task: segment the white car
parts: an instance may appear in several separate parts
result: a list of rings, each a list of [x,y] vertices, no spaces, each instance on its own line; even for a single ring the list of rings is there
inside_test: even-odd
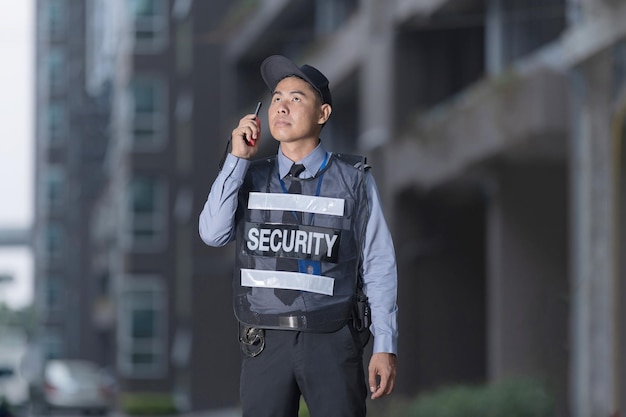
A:
[[[0,399],[4,399],[12,409],[20,409],[26,406],[29,400],[29,383],[20,375],[16,366],[10,363],[0,363]]]
[[[104,414],[110,410],[113,399],[108,384],[110,383],[97,365],[91,362],[82,360],[63,360],[55,359],[46,361],[44,368],[42,380],[33,386],[32,393],[33,405],[38,412],[48,412],[56,410],[74,410],[88,413],[93,412]]]
[[[15,328],[0,326],[0,400],[14,412],[20,411],[29,401],[29,384],[26,378],[20,373],[20,360],[26,348],[26,337],[23,331]]]

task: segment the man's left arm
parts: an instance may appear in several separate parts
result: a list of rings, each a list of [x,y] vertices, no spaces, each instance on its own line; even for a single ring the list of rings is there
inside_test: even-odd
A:
[[[398,328],[397,327],[397,271],[394,247],[390,232],[383,213],[380,198],[375,181],[371,173],[366,172],[366,187],[370,214],[368,219],[363,250],[362,271],[365,292],[370,304],[372,316],[372,324],[370,328],[374,338],[373,353],[369,366],[369,383],[373,399],[387,395],[392,392],[395,384]]]

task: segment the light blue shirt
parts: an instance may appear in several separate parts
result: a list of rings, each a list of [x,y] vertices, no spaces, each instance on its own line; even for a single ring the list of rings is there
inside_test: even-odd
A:
[[[365,291],[371,307],[372,317],[371,331],[374,337],[373,353],[385,352],[397,354],[397,269],[392,238],[383,214],[379,195],[374,178],[368,170],[366,174],[366,189],[369,202],[370,216],[367,225],[362,256],[362,273]],[[250,161],[228,154],[222,169],[214,182],[199,219],[199,233],[203,241],[210,246],[223,246],[235,239],[235,215],[238,203],[238,192],[244,180]],[[301,161],[295,161],[305,166],[305,170],[300,174],[300,178],[309,178],[315,176],[323,164],[327,152],[321,143]],[[286,176],[293,163],[279,149],[277,157],[278,161],[279,174],[282,178]]]

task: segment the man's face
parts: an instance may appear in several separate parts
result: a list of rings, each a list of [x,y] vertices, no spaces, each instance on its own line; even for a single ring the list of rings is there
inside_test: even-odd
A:
[[[322,105],[319,95],[310,84],[300,78],[291,76],[281,80],[277,85],[272,95],[272,99],[268,111],[268,118],[270,130],[273,137],[280,142],[293,142],[303,139],[317,139],[322,126],[329,117],[325,115],[324,107],[329,105]]]

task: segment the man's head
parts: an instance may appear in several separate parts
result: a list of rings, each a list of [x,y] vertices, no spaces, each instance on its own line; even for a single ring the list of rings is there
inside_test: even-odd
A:
[[[328,79],[319,71],[313,67],[306,65],[299,67],[283,56],[274,55],[266,59],[261,65],[261,73],[272,94],[272,99],[268,109],[268,118],[270,130],[274,138],[282,143],[302,144],[304,142],[311,144],[317,144],[319,132],[327,121],[332,111],[332,100],[328,86]]]
[[[272,55],[264,60],[261,65],[261,74],[266,84],[270,90],[270,93],[274,91],[278,83],[283,79],[290,76],[295,76],[304,80],[312,86],[319,94],[322,104],[327,104],[332,106],[332,97],[329,88],[329,80],[317,69],[308,65],[298,66],[286,57],[278,55]]]

